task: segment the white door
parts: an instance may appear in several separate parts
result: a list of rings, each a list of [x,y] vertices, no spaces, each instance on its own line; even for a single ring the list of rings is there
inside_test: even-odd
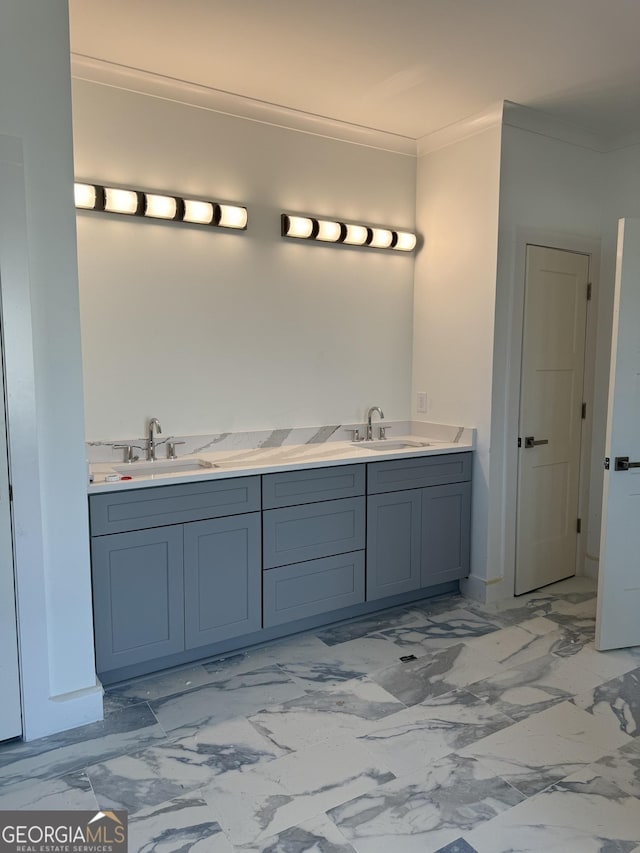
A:
[[[15,597],[11,513],[9,497],[9,481],[4,383],[4,368],[2,356],[2,341],[0,335],[0,692],[0,741],[18,736],[22,733]]]
[[[601,650],[640,645],[640,220],[628,219],[619,221],[608,413],[605,456],[611,461],[604,475],[598,597],[596,647]]]
[[[584,365],[589,266],[589,255],[556,249],[529,245],[526,256],[525,301],[520,410],[516,569],[516,594],[521,594],[576,574],[576,560]]]

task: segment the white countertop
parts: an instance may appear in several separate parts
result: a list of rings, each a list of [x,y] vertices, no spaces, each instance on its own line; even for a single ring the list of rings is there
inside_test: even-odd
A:
[[[89,466],[95,481],[88,486],[89,494],[194,482],[301,469],[425,456],[473,450],[473,441],[463,439],[457,442],[436,440],[426,436],[393,436],[388,440],[391,448],[398,441],[418,442],[421,446],[398,449],[367,449],[367,443],[332,442],[230,451],[205,452],[192,456],[185,455],[175,460],[176,467],[198,458],[212,466],[183,472],[165,469],[172,461],[160,458],[156,462],[143,463],[144,470],[133,472],[142,465],[139,461],[130,471],[121,472],[126,463],[100,463]],[[119,474],[126,478],[113,482],[104,480],[108,475]],[[161,473],[154,472],[154,465],[162,465],[165,470]]]

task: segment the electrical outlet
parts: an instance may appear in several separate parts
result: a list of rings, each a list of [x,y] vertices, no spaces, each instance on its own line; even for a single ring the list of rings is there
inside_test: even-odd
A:
[[[424,391],[418,391],[417,394],[417,411],[420,413],[427,413],[427,393]]]

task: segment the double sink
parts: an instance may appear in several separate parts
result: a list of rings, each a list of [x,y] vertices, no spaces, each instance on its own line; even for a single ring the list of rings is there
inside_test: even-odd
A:
[[[129,477],[149,477],[154,475],[187,473],[210,469],[234,468],[252,463],[255,459],[253,455],[249,458],[237,457],[226,461],[214,462],[198,457],[188,457],[155,461],[146,461],[121,464],[111,466],[120,476]],[[352,442],[351,446],[359,450],[375,452],[385,451],[392,452],[406,449],[428,447],[430,442],[407,439],[385,440],[375,440]],[[294,455],[288,454],[286,459],[291,460],[302,458],[303,454]]]

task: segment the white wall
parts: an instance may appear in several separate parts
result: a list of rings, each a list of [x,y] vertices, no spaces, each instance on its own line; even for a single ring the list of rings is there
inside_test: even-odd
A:
[[[491,508],[489,582],[498,582],[491,593],[495,597],[513,595],[515,547],[515,508],[517,477],[517,443],[524,284],[524,252],[527,241],[592,253],[595,266],[591,271],[596,289],[589,313],[588,339],[590,350],[585,379],[589,408],[586,439],[593,424],[596,437],[593,447],[594,459],[598,456],[599,434],[603,411],[592,395],[594,369],[596,305],[600,297],[599,290],[607,290],[612,283],[608,279],[599,283],[599,257],[602,220],[602,183],[603,155],[594,150],[506,124],[503,129],[500,188],[500,227],[498,261],[493,397],[494,418],[492,440],[492,504]],[[595,529],[592,507],[588,512],[589,524],[583,526],[583,545]],[[592,500],[601,500],[596,486],[592,491]],[[588,474],[590,459],[586,457],[583,470]]]
[[[481,133],[419,157],[417,180],[417,225],[426,242],[416,261],[414,313],[414,343],[412,384],[413,416],[431,421],[477,427],[477,451],[474,456],[472,523],[472,576],[484,578],[487,572],[487,536],[488,520],[492,369],[497,247],[500,150],[500,126],[496,126]],[[416,412],[416,393],[426,390],[428,403],[426,416]]]
[[[293,242],[280,237],[280,211],[310,213],[413,230],[415,215],[415,158],[263,124],[85,81],[74,81],[73,93],[76,176],[82,178],[247,204],[250,229],[242,234],[86,213],[78,214],[78,231],[87,432],[89,441],[141,435],[147,417],[158,416],[166,433],[191,434],[337,423],[361,419],[368,405],[382,405],[388,418],[407,420],[410,381],[413,255]]]
[[[74,210],[67,0],[4,0],[0,12],[0,158],[3,176],[0,237],[0,262],[14,505],[15,547],[24,726],[28,739],[97,719],[102,714],[101,691],[95,682],[89,563],[82,388]]]

